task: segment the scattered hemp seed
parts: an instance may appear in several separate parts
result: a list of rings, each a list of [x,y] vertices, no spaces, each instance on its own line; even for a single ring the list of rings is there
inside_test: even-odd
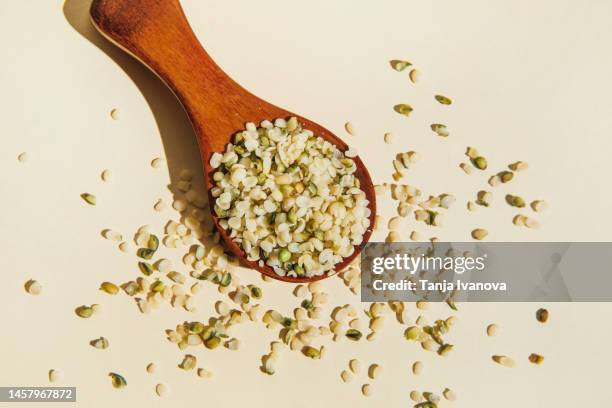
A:
[[[213,375],[214,374],[210,371],[206,369],[202,368],[198,368],[197,373],[198,377],[205,378],[211,378]]]
[[[384,142],[387,144],[391,144],[393,140],[392,141],[393,137],[392,133],[385,133],[384,136]]]
[[[532,353],[528,358],[530,362],[534,364],[539,365],[543,362],[544,358],[544,357],[538,354],[534,353]]]
[[[400,202],[397,208],[397,212],[400,217],[407,217],[412,209],[412,208],[409,204],[404,202]],[[380,216],[377,216],[377,220],[380,220]]]
[[[440,200],[439,206],[448,210],[451,206],[456,200],[456,198],[452,195],[448,194],[444,193],[446,194],[442,194],[439,196]]]
[[[185,354],[183,361],[179,364],[179,368],[183,369],[184,370],[191,370],[195,368],[197,361],[195,356],[188,354],[186,356]]]
[[[499,175],[492,175],[488,180],[488,184],[493,187],[494,187],[500,184],[502,181]]]
[[[443,344],[438,348],[437,352],[440,356],[444,356],[450,352],[454,347],[452,344]]]
[[[370,384],[364,384],[361,388],[362,394],[367,397],[371,396],[373,392],[372,388]]]
[[[412,65],[410,62],[401,60],[391,60],[389,63],[393,69],[399,72],[404,71],[404,70]]]
[[[503,171],[498,174],[498,175],[502,183],[507,183],[513,179],[514,175],[514,173],[510,171]]]
[[[508,194],[505,198],[507,203],[511,206],[519,208],[524,208],[526,205],[525,200],[521,197]]]
[[[141,313],[146,314],[150,313],[152,306],[152,304],[146,300],[141,298],[135,298],[135,301]]]
[[[388,224],[387,226],[389,230],[398,230],[400,229],[401,221],[402,221],[401,217],[397,216],[398,217],[393,217],[389,219]]]
[[[202,284],[198,282],[197,282],[193,284],[190,289],[191,293],[195,295],[196,294],[200,292],[202,288]]]
[[[539,322],[544,323],[546,323],[547,322],[549,317],[549,313],[547,309],[541,308],[542,309],[538,309],[536,313],[536,318]]]
[[[476,203],[482,206],[489,207],[493,196],[492,193],[487,191],[482,190],[477,193],[477,198]]]
[[[346,383],[350,382],[351,381],[353,377],[352,373],[346,370],[343,370],[340,375],[343,382]]]
[[[160,397],[163,397],[167,395],[168,391],[168,389],[166,385],[160,383],[156,385],[155,390],[156,394]]]
[[[407,168],[401,161],[396,159],[392,161],[393,166],[395,170],[395,172],[393,176],[396,181],[406,176],[406,172]]]
[[[403,154],[402,157],[407,156],[407,157],[409,164],[412,164],[420,162],[422,158],[422,155],[418,152],[414,151],[410,151],[408,152]]]
[[[488,235],[488,231],[486,229],[478,228],[479,229],[474,229],[471,234],[474,239],[477,240],[482,240]]]
[[[459,164],[459,167],[463,170],[465,174],[469,175],[472,174],[473,171],[473,167],[466,163],[463,162]]]
[[[371,379],[377,379],[380,375],[382,371],[382,367],[380,365],[376,364],[371,364],[368,370],[368,377]]]
[[[198,335],[202,333],[206,330],[206,325],[205,327],[203,323],[195,321],[197,322],[193,322],[189,323],[188,328],[188,332],[194,334]],[[208,337],[208,333],[207,336],[205,337]]]
[[[498,326],[495,324],[491,324],[487,326],[486,332],[489,337],[492,337],[496,335],[498,331]]]
[[[40,283],[38,281],[34,280],[28,280],[24,285],[26,292],[32,295],[38,295],[41,293],[42,287]]]
[[[355,132],[354,125],[350,122],[346,122],[345,125],[345,129],[348,134],[352,136],[355,136]]]
[[[233,338],[224,343],[224,347],[230,350],[234,350],[232,351],[238,350],[240,343],[239,339]]]
[[[479,156],[479,153],[477,149],[473,147],[469,146],[466,149],[465,155],[469,157],[472,160]]]
[[[384,309],[384,304],[380,303],[372,303],[369,309],[369,315],[371,318],[380,317]]]
[[[420,310],[425,310],[429,309],[429,302],[428,302],[425,300],[420,300],[416,302],[416,308]]]
[[[135,282],[134,281],[130,281],[121,285],[121,287],[128,296],[133,296],[138,292],[140,291],[139,285]],[[150,288],[153,292],[155,292],[155,291],[152,284]]]
[[[518,214],[514,216],[512,221],[514,225],[519,226],[525,226],[526,220],[527,222],[528,217],[525,216],[520,214]]]
[[[150,234],[148,239],[147,242],[147,248],[152,251],[157,251],[159,247],[159,240],[157,236],[153,234]]]
[[[75,312],[79,317],[84,318],[88,318],[92,316],[94,311],[93,307],[84,305],[82,306],[75,308]]]
[[[146,369],[147,373],[151,374],[155,373],[157,367],[155,363],[151,362],[146,367]]]
[[[100,176],[102,181],[107,182],[111,181],[112,175],[111,171],[107,169],[106,169],[102,171]]]
[[[419,402],[423,401],[423,397],[421,393],[415,390],[412,390],[410,394],[410,399],[413,401],[418,403]]]
[[[420,77],[420,71],[416,69],[412,69],[409,73],[409,78],[411,82],[416,84],[418,81]]]
[[[304,346],[302,349],[302,353],[306,356],[312,359],[320,359],[321,355],[320,350],[315,348],[311,346]]]
[[[114,120],[118,120],[119,118],[119,112],[117,108],[113,108],[110,112],[110,117]]]
[[[423,332],[421,328],[417,326],[411,326],[404,331],[404,337],[408,340],[418,340],[421,336]]]
[[[103,234],[104,238],[112,241],[119,242],[123,241],[123,237],[121,233],[108,229],[106,229],[102,231],[102,236]]]
[[[164,210],[166,207],[165,202],[160,197],[155,203],[153,207],[156,212],[160,212]]]
[[[520,171],[526,170],[528,168],[528,164],[524,162],[520,161],[518,161],[509,165],[508,166],[510,170],[519,172]]]
[[[87,203],[93,206],[95,206],[97,201],[95,196],[91,194],[87,193],[83,193],[82,195],[81,193],[81,198]]]
[[[495,355],[491,357],[493,361],[505,367],[509,368],[514,367],[515,363],[513,359],[509,357],[501,355]]]
[[[172,266],[173,266],[171,261],[167,259],[161,259],[155,263],[155,266],[158,271],[163,274],[169,274],[169,278],[175,282],[183,284],[186,280],[180,278],[174,279],[178,276],[184,276],[177,272],[172,271]]]
[[[54,369],[50,369],[48,373],[48,378],[49,382],[54,383],[60,380],[62,376],[62,373],[59,371]]]
[[[124,377],[119,374],[111,372],[109,375],[111,378],[111,383],[113,387],[118,389],[127,386],[127,382]]]
[[[435,98],[440,104],[445,105],[451,105],[452,103],[451,99],[445,96],[441,95],[435,95]]]
[[[106,338],[102,337],[90,341],[90,345],[95,348],[100,349],[104,349],[108,348],[109,344],[108,340]]]
[[[445,388],[443,392],[443,395],[446,400],[452,401],[456,400],[456,395],[454,391],[448,388]]]
[[[415,220],[418,221],[422,221],[426,223],[427,224],[431,224],[431,213],[425,210],[417,210],[414,212],[415,216]]]
[[[387,236],[386,241],[387,243],[398,242],[400,241],[400,237],[398,232],[396,231],[390,231]]]
[[[538,200],[534,200],[536,201],[532,201],[530,205],[534,212],[541,212],[547,209],[547,203],[544,201]]]
[[[438,404],[440,400],[440,398],[437,394],[430,392],[423,392],[423,396],[430,404],[434,404],[434,406],[426,406],[429,408],[435,408],[436,404]]]
[[[383,316],[376,316],[371,319],[370,322],[369,326],[372,331],[372,332],[376,333],[381,331],[384,324],[384,321],[385,317]]]
[[[22,152],[17,156],[17,160],[21,163],[25,163],[28,159],[28,153],[26,152]]]
[[[154,271],[152,267],[149,263],[145,262],[139,262],[138,265],[139,269],[145,276],[149,276],[153,274]]]
[[[360,371],[361,367],[361,364],[359,360],[357,359],[351,359],[349,362],[349,369],[355,374],[356,374]]]
[[[249,290],[253,299],[258,300],[263,296],[263,292],[262,292],[260,287],[253,285],[246,286]]]
[[[345,336],[349,339],[354,341],[358,341],[361,339],[362,335],[362,333],[358,330],[354,329],[350,329],[346,331]]]
[[[472,162],[474,166],[475,167],[480,170],[486,170],[487,168],[487,161],[485,157],[481,156],[478,156],[474,158],[473,157]]]
[[[156,169],[160,167],[162,163],[163,160],[161,158],[157,157],[153,159],[152,160],[150,163],[151,167]]]
[[[412,366],[412,371],[414,375],[420,375],[423,369],[423,363],[419,361],[416,361]]]
[[[174,271],[166,272],[162,271],[162,269],[166,270],[166,271],[170,269],[165,265],[167,265],[164,261],[169,262],[167,263],[171,262],[167,260],[161,260],[157,265],[157,269],[162,273],[166,273],[166,276],[171,280],[176,283],[180,285],[184,284],[186,281],[186,277],[182,274],[178,272]]]
[[[410,116],[410,115],[413,110],[413,109],[410,105],[406,104],[398,104],[394,106],[394,110],[398,113],[405,116]]]
[[[431,124],[430,127],[438,136],[443,137],[447,137],[449,136],[449,132],[445,124],[440,124],[434,123],[436,124]]]
[[[152,258],[155,253],[155,251],[148,248],[139,248],[137,252],[137,256],[145,260],[149,260],[152,259]]]

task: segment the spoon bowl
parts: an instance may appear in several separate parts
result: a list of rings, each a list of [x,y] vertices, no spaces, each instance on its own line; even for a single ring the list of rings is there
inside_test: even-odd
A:
[[[163,81],[174,93],[187,113],[197,137],[211,208],[215,200],[210,193],[214,184],[209,163],[213,152],[223,152],[234,134],[244,128],[246,122],[258,123],[262,121],[295,116],[303,126],[336,146],[340,151],[345,152],[348,148],[347,144],[331,132],[313,121],[278,107],[252,94],[229,77],[212,59],[201,45],[190,26],[178,0],[93,0],[90,12],[93,24],[102,35],[145,65]],[[354,157],[357,169],[355,173],[369,202],[370,214],[370,226],[363,235],[363,241],[350,256],[335,265],[334,272],[342,270],[356,258],[371,236],[376,213],[376,205],[374,189],[369,173],[359,157]],[[212,219],[228,249],[247,266],[273,278],[289,282],[302,283],[318,280],[332,275],[333,273],[310,277],[290,277],[277,275],[271,267],[248,260],[242,249],[219,224],[219,218],[211,211]]]

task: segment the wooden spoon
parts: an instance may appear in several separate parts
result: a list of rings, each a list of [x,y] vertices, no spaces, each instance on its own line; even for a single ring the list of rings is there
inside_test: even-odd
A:
[[[320,125],[300,116],[271,104],[253,95],[234,81],[214,62],[201,45],[192,30],[178,0],[93,0],[90,12],[94,26],[109,40],[144,64],[160,78],[174,93],[186,111],[197,135],[211,208],[214,199],[209,192],[214,185],[209,163],[212,152],[223,152],[226,145],[237,131],[243,130],[246,122],[259,123],[263,120],[296,116],[303,125],[319,136],[332,143],[344,152],[348,147],[342,140]],[[356,156],[357,169],[356,174],[370,204],[370,227],[363,236],[363,243],[355,249],[354,253],[335,266],[335,271],[341,271],[357,256],[371,235],[376,213],[375,193],[371,179],[362,161]],[[322,279],[332,274],[308,278],[295,278],[278,276],[270,266],[260,267],[257,262],[248,261],[244,252],[226,233],[215,214],[211,211],[213,220],[228,248],[248,266],[276,279],[291,282],[307,282]]]

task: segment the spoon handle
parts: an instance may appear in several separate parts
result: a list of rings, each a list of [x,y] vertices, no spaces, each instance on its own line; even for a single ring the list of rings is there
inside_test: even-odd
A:
[[[93,0],[90,12],[93,24],[110,40],[138,59],[163,80],[175,94],[187,111],[200,142],[200,148],[207,160],[212,151],[221,150],[231,134],[244,124],[232,118],[231,111],[236,112],[235,105],[240,105],[246,91],[225,74],[202,47],[191,28],[178,0]]]

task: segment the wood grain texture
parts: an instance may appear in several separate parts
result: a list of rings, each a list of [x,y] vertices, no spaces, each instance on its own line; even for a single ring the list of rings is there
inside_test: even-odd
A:
[[[108,39],[147,66],[171,89],[186,110],[197,136],[210,203],[215,202],[209,191],[213,185],[212,176],[208,163],[213,152],[222,152],[234,133],[243,129],[246,122],[260,123],[263,119],[296,116],[304,126],[335,145],[343,152],[348,146],[331,132],[312,121],[273,105],[253,95],[230,78],[212,59],[201,45],[190,26],[178,0],[94,0],[91,9],[92,20],[97,29]],[[362,245],[355,248],[355,252],[337,265],[335,271],[343,270],[359,253],[371,235],[376,213],[375,193],[371,179],[362,161],[355,157],[357,168],[356,174],[371,206],[370,228],[366,231]],[[290,282],[305,282],[321,279],[332,274],[312,278],[299,278],[279,277],[269,266],[261,267],[255,262],[248,261],[242,249],[219,227],[216,215],[211,211],[213,220],[228,248],[242,260],[243,264],[274,278]]]

